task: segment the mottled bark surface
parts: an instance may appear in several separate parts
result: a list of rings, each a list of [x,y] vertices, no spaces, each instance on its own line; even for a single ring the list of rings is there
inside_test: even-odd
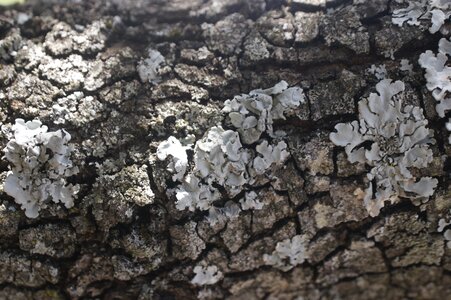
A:
[[[15,200],[0,191],[0,299],[395,299],[448,299],[451,294],[451,251],[438,227],[439,220],[451,218],[447,156],[450,152],[443,120],[436,117],[434,100],[426,89],[422,69],[417,65],[418,55],[426,49],[436,50],[439,37],[420,27],[397,27],[391,23],[390,13],[396,3],[388,0],[346,1],[224,0],[139,0],[133,1],[101,0],[95,1],[59,1],[33,2],[24,7],[2,8],[0,12],[0,47],[3,51],[0,68],[0,122],[9,124],[19,117],[26,119],[38,118],[51,129],[64,128],[71,133],[76,150],[73,159],[81,172],[69,180],[82,186],[72,209],[57,204],[50,205],[35,219],[27,219]],[[221,108],[225,100],[254,89],[271,87],[281,80],[302,87],[308,100],[286,120],[273,126],[287,132],[287,143],[292,155],[275,180],[256,189],[264,209],[244,211],[235,219],[210,225],[204,212],[177,211],[174,197],[166,192],[172,183],[165,164],[154,157],[158,144],[172,135],[180,139],[193,134],[197,140],[209,129],[224,120]],[[357,101],[373,91],[378,79],[366,70],[372,66],[385,64],[389,78],[404,80],[411,103],[422,107],[435,136],[434,163],[423,173],[440,179],[435,196],[425,203],[402,202],[384,208],[378,217],[369,216],[358,191],[367,188],[364,179],[369,166],[349,164],[342,148],[333,146],[328,137],[335,124],[357,119]],[[286,273],[265,264],[262,256],[274,252],[276,244],[297,234],[307,235],[309,260]],[[137,64],[148,55],[147,48],[158,50],[165,59],[155,83],[142,82],[137,71]],[[216,265],[224,277],[214,285],[197,286],[192,283],[194,266]],[[400,71],[400,59],[408,59],[414,68],[412,72]],[[4,180],[8,170],[7,161],[0,161],[0,180]],[[62,119],[53,106],[57,103],[68,110]],[[8,140],[2,135],[0,145],[4,147]],[[146,191],[150,187],[155,194],[153,199]]]

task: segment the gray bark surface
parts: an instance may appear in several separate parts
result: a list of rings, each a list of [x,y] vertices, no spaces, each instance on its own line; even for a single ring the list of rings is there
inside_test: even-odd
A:
[[[53,203],[41,210],[38,219],[29,219],[11,197],[0,191],[0,299],[449,299],[451,294],[451,252],[443,233],[437,231],[439,219],[451,219],[448,155],[451,151],[443,121],[435,113],[435,101],[425,87],[423,71],[417,64],[419,55],[427,49],[436,51],[439,38],[421,27],[393,25],[390,14],[397,2],[386,0],[349,1],[253,0],[139,0],[133,1],[101,0],[95,1],[31,1],[25,5],[0,9],[0,98],[0,120],[2,124],[13,124],[16,118],[39,119],[51,129],[63,128],[71,134],[75,149],[73,160],[81,172],[69,180],[82,186],[72,209]],[[238,218],[210,225],[203,211],[176,210],[174,196],[166,191],[175,187],[165,165],[155,157],[157,146],[171,135],[181,139],[189,135],[199,140],[208,129],[224,121],[223,101],[255,89],[272,87],[281,80],[303,88],[308,101],[285,120],[274,123],[275,129],[284,130],[291,155],[284,168],[277,171],[278,180],[267,182],[256,189],[264,208],[241,212]],[[404,80],[411,103],[422,107],[437,140],[433,147],[434,161],[423,174],[439,178],[439,185],[433,197],[421,204],[406,200],[384,207],[378,216],[370,217],[357,190],[365,190],[368,166],[348,163],[343,148],[334,146],[329,137],[336,123],[357,120],[357,102],[372,91],[379,80],[366,70],[372,66],[385,64],[388,78]],[[284,273],[264,263],[263,255],[272,253],[278,243],[298,234],[308,235],[309,260]],[[165,59],[154,82],[142,82],[136,68],[150,49],[158,50]],[[224,277],[215,284],[200,286],[193,284],[194,269],[197,265],[218,267]],[[57,102],[71,109],[63,125],[55,123],[57,116],[53,107]],[[400,59],[408,59],[414,66],[412,73],[400,71]],[[5,159],[0,162],[0,180],[5,181],[9,166]],[[156,195],[150,200],[145,192],[149,186]],[[4,148],[8,140],[1,135],[0,147]],[[25,14],[29,17],[25,22],[17,22]]]

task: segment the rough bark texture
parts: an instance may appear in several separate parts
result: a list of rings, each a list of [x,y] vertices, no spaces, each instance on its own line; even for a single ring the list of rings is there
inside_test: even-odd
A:
[[[439,219],[448,218],[451,206],[446,156],[450,151],[442,121],[435,114],[434,101],[426,89],[422,71],[416,62],[423,49],[436,49],[438,38],[419,27],[397,27],[390,22],[391,0],[350,1],[220,0],[139,0],[133,1],[101,0],[91,1],[31,2],[27,6],[2,9],[0,16],[0,36],[3,49],[7,49],[0,66],[0,121],[4,124],[13,123],[16,118],[38,118],[52,129],[63,127],[72,134],[76,149],[74,160],[81,172],[70,180],[82,187],[73,208],[67,209],[57,204],[50,205],[35,219],[28,219],[14,200],[2,192],[0,199],[0,299],[416,299],[447,299],[451,293],[451,249],[447,248],[443,232],[437,232]],[[308,101],[296,114],[274,126],[286,131],[291,157],[278,175],[283,182],[268,183],[259,188],[258,195],[265,204],[262,210],[242,212],[238,218],[212,226],[205,219],[205,213],[176,210],[173,197],[165,192],[171,181],[164,164],[155,158],[156,146],[171,135],[181,138],[191,134],[198,139],[211,127],[224,120],[221,110],[223,101],[253,89],[270,87],[281,80],[303,87]],[[366,71],[372,65],[385,64],[389,78],[404,80],[413,102],[423,107],[436,139],[434,165],[426,171],[440,180],[436,193],[429,201],[418,206],[406,201],[384,208],[378,217],[370,218],[356,189],[364,190],[367,165],[349,165],[343,150],[330,142],[328,136],[336,123],[356,119],[356,102],[373,90],[378,80]],[[308,234],[309,260],[285,273],[264,264],[263,256],[274,251],[276,244],[297,234]],[[156,83],[141,82],[137,70],[138,61],[148,56],[147,47],[159,51],[165,58]],[[215,265],[225,276],[216,284],[200,287],[191,283],[196,265]],[[69,108],[70,113],[63,124],[55,124],[57,116],[52,106],[57,103]],[[400,58],[408,58],[415,68],[411,74],[400,71]],[[9,168],[5,160],[0,165],[2,182]],[[148,199],[145,190],[150,184],[156,199]],[[2,136],[0,143],[2,149],[8,141]]]

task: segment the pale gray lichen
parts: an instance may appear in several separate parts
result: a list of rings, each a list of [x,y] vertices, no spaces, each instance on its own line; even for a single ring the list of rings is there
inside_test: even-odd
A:
[[[428,30],[432,33],[435,33],[439,31],[445,23],[451,16],[451,3],[447,0],[397,0],[395,1],[401,4],[408,4],[408,7],[394,10],[392,17],[392,22],[401,27],[405,22],[409,25],[420,26],[422,21],[430,20],[431,24]]]
[[[240,134],[243,143],[248,144],[256,143],[263,132],[267,132],[270,136],[274,136],[272,124],[274,120],[285,119],[285,113],[290,110],[294,109],[306,100],[302,89],[298,87],[289,87],[285,81],[281,81],[273,87],[265,90],[258,89],[252,91],[248,94],[243,94],[235,97],[231,100],[226,100],[224,104],[223,112],[228,113],[229,119],[231,123],[237,130]]]
[[[18,12],[16,16],[15,21],[18,23],[16,24],[22,25],[26,23],[26,22],[32,18],[32,14],[28,14],[24,12]]]
[[[373,168],[367,175],[369,183],[364,200],[365,205],[371,216],[377,216],[385,201],[397,202],[400,197],[411,199],[426,198],[431,197],[438,183],[436,179],[429,177],[418,178],[410,172],[408,168],[425,168],[432,162],[433,154],[428,145],[434,142],[431,131],[426,127],[428,123],[424,116],[421,108],[408,105],[402,108],[402,93],[405,87],[403,82],[397,81],[392,83],[390,79],[380,81],[376,86],[377,93],[371,93],[368,99],[364,99],[359,102],[359,113],[360,121],[354,121],[350,123],[340,123],[335,126],[336,132],[330,133],[330,139],[334,144],[344,147],[349,161],[353,163],[357,162],[369,164]],[[369,143],[368,147],[363,146]]]
[[[420,1],[412,1],[408,2],[408,6],[407,8],[398,9],[393,12],[392,21],[395,25],[401,26],[405,23],[412,25],[419,26],[420,24],[419,18],[422,17],[427,9],[426,2],[428,0],[422,0]],[[396,0],[396,2],[401,3],[407,3],[403,0]]]
[[[246,166],[250,159],[250,153],[242,148],[239,138],[238,133],[231,130],[225,131],[222,127],[216,126],[209,130],[201,140],[197,141],[195,146],[194,165],[193,171],[184,177],[181,184],[175,189],[176,203],[176,208],[180,210],[187,208],[191,211],[200,210],[209,210],[216,214],[220,212],[213,208],[213,203],[220,199],[221,195],[217,189],[212,185],[216,184],[224,186],[232,197],[242,191],[242,186],[248,182],[248,175]],[[160,156],[156,155],[160,160],[164,157],[161,153],[161,150],[167,142],[163,142],[158,148],[160,149]],[[218,217],[211,216],[211,220],[216,220]],[[180,178],[175,173],[176,178]]]
[[[447,247],[451,249],[451,229],[447,229],[444,233],[444,237],[447,242],[447,244],[446,242]]]
[[[438,223],[438,226],[437,231],[439,232],[443,232],[444,237],[447,242],[447,244],[446,242],[447,247],[451,249],[451,229],[446,229],[446,230],[444,229],[450,225],[451,225],[451,217],[450,219],[448,215],[448,218],[441,218]],[[448,212],[451,213],[451,210]],[[449,219],[449,221],[446,220]]]
[[[194,150],[195,151],[194,160],[195,164],[194,169],[194,173],[210,185],[215,183],[225,187],[230,196],[234,196],[240,192],[243,185],[248,182],[249,176],[246,167],[250,160],[251,156],[251,152],[243,148],[240,139],[238,132],[230,130],[224,130],[221,126],[217,126],[210,129],[203,138],[196,143]]]
[[[194,146],[194,162],[191,171],[185,175],[188,164],[185,151],[180,142],[173,137],[161,143],[157,151],[157,159],[164,160],[169,156],[173,156],[167,168],[173,175],[173,180],[180,182],[179,186],[168,191],[169,195],[175,194],[176,200],[176,209],[183,210],[187,208],[191,211],[200,210],[209,212],[208,220],[212,224],[237,217],[241,211],[240,206],[232,201],[227,202],[224,207],[216,207],[213,203],[221,199],[221,194],[218,188],[223,188],[229,198],[233,198],[243,191],[248,192],[253,185],[258,186],[275,178],[271,175],[272,171],[282,167],[289,156],[286,142],[275,139],[281,134],[274,134],[272,124],[274,119],[284,119],[289,110],[296,108],[305,99],[301,89],[296,87],[288,88],[287,82],[281,81],[272,88],[264,90],[254,90],[248,95],[241,95],[226,101],[223,111],[227,113],[232,124],[237,130],[225,130],[221,125],[213,126],[205,133],[204,137],[197,141]],[[252,193],[246,193],[245,199],[241,201],[242,209],[261,209],[263,204],[256,199],[252,199]],[[270,136],[270,140],[262,139],[254,148],[248,144],[258,142],[264,132]]]
[[[151,49],[148,49],[148,57],[141,60],[137,66],[137,70],[140,78],[142,82],[157,83],[161,80],[159,72],[161,66],[165,61],[165,59],[159,51]]]
[[[424,53],[421,54],[418,62],[426,70],[425,77],[427,81],[427,85],[426,86],[438,103],[436,106],[436,111],[440,117],[444,117],[446,111],[451,109],[451,67],[447,66],[448,56],[451,56],[451,42],[443,37],[439,42],[439,51],[436,55],[430,50],[428,50]]]
[[[443,232],[444,228],[449,225],[451,225],[451,221],[445,221],[447,220],[443,218],[439,220],[438,225],[437,231],[439,232]]]
[[[446,129],[451,132],[451,117],[446,124]],[[451,134],[448,138],[448,141],[451,145]]]
[[[201,140],[197,141],[195,146],[194,165],[193,171],[184,178],[181,185],[176,190],[176,208],[180,210],[187,208],[192,212],[196,209],[205,210],[210,210],[214,202],[220,199],[220,192],[212,185],[217,184],[223,186],[228,192],[231,197],[241,192],[243,185],[247,183],[249,176],[246,167],[250,160],[250,152],[242,148],[238,133],[230,130],[225,131],[221,126],[215,126],[209,130]],[[161,161],[164,156],[156,154]],[[160,151],[164,147],[165,143],[159,146]],[[211,210],[214,213],[219,211]]]
[[[202,267],[204,266],[196,266],[193,271],[195,274],[194,278],[191,281],[193,284],[201,286],[206,285],[211,285],[215,284],[223,278],[223,273],[219,270],[217,266],[211,265],[213,266]]]
[[[220,199],[220,195],[219,191],[215,188],[209,185],[202,183],[200,179],[193,174],[188,174],[184,179],[182,183],[176,190],[176,208],[180,210],[187,208],[191,211],[195,211],[196,209],[203,210],[208,210],[212,207],[213,202]]]
[[[25,122],[22,118],[17,120],[10,130],[3,128],[10,140],[4,149],[5,157],[11,164],[11,169],[4,183],[4,191],[15,199],[16,203],[20,204],[27,217],[36,218],[42,208],[45,208],[50,200],[56,203],[60,202],[65,204],[66,208],[74,206],[74,196],[78,191],[78,185],[67,184],[67,177],[78,173],[78,168],[74,166],[70,158],[73,146],[69,144],[71,135],[63,129],[49,132],[47,127],[37,120]]]
[[[373,75],[379,80],[381,80],[387,78],[387,72],[386,68],[384,64],[377,66],[373,64],[371,67],[366,70],[366,72]]]
[[[408,59],[401,59],[400,63],[400,67],[399,69],[404,72],[406,72],[410,75],[414,74],[413,73],[413,65],[410,63]]]
[[[287,239],[281,242],[277,243],[276,248],[271,255],[265,254],[263,257],[265,264],[273,266],[285,272],[290,270],[296,266],[303,263],[307,258],[307,254],[306,245],[308,240],[306,236],[302,235],[296,235],[291,239]]]
[[[254,191],[250,191],[245,193],[245,197],[241,199],[240,198],[241,209],[244,210],[260,210],[263,208],[264,204],[264,203],[259,201],[258,196]]]
[[[225,207],[219,207],[211,206],[209,210],[209,214],[206,219],[213,226],[218,223],[224,223],[228,220],[233,220],[239,217],[239,215],[241,211],[240,207],[235,203],[232,201],[227,201],[224,206]]]
[[[230,130],[225,131],[222,127],[216,126],[209,130],[204,138],[196,142],[194,160],[195,164],[192,172],[187,175],[183,180],[181,185],[176,189],[176,208],[180,210],[187,208],[192,212],[196,209],[203,210],[208,210],[210,214],[209,218],[212,224],[219,220],[221,215],[229,217],[235,215],[228,210],[214,207],[213,203],[221,198],[220,192],[212,185],[217,184],[223,186],[229,194],[232,197],[242,191],[244,184],[248,183],[249,179],[249,175],[247,171],[247,165],[250,160],[251,151],[243,149],[239,139],[238,133]],[[163,156],[157,157],[161,160]]]
[[[436,109],[437,113],[440,117],[444,117],[447,111],[451,110],[451,67],[448,66],[448,56],[451,56],[451,40],[442,37],[439,42],[438,53],[434,54],[430,49],[420,55],[418,62],[426,70],[425,77],[427,81],[426,87],[431,91],[433,96],[437,102]],[[451,127],[450,123],[446,123],[446,129],[450,131]],[[451,135],[448,140],[451,144]]]
[[[186,147],[182,146],[181,142],[175,137],[171,136],[165,141],[159,144],[157,151],[157,158],[160,160],[164,160],[168,157],[170,157],[170,162],[168,165],[167,170],[175,174],[172,176],[173,181],[181,181],[183,178],[186,172],[188,164],[188,157],[186,151]]]
[[[290,154],[287,150],[287,144],[283,141],[278,142],[277,145],[269,145],[268,141],[264,140],[258,145],[256,147],[257,156],[253,159],[253,169],[257,175],[261,175],[265,173],[273,164],[278,164],[282,163],[286,161]]]

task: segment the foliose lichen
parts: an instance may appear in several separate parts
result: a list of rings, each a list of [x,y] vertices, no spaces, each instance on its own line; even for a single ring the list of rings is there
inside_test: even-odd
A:
[[[219,271],[218,267],[213,265],[214,266],[209,266],[205,267],[201,266],[196,266],[194,269],[195,276],[191,281],[191,283],[202,286],[205,285],[212,285],[216,283],[222,279],[224,274],[220,271]]]
[[[307,253],[306,248],[307,240],[306,236],[301,235],[297,235],[292,238],[284,240],[284,241],[277,243],[276,248],[271,255],[265,254],[263,258],[266,264],[271,265],[285,272],[290,270],[296,266],[303,263],[307,258]]]
[[[418,63],[426,70],[425,77],[427,81],[426,87],[431,91],[433,96],[437,102],[436,109],[437,112],[440,117],[445,117],[445,112],[451,109],[451,67],[447,66],[448,60],[448,56],[451,56],[451,42],[445,38],[439,40],[439,51],[436,55],[430,50],[428,50],[424,53],[421,54]]]
[[[188,164],[188,157],[186,151],[186,147],[182,146],[181,142],[175,137],[171,136],[167,140],[163,142],[158,146],[157,153],[157,158],[160,160],[165,160],[168,156],[172,161],[168,164],[167,169],[174,174],[172,179],[175,181],[182,180],[186,172]]]
[[[379,82],[376,86],[377,93],[371,93],[367,99],[362,99],[358,104],[359,116],[360,120],[349,123],[340,123],[335,126],[336,132],[330,133],[330,139],[335,145],[344,147],[349,161],[353,163],[358,162],[367,164],[373,168],[367,175],[369,183],[364,199],[365,206],[371,216],[377,216],[385,201],[396,203],[401,197],[410,199],[427,198],[432,196],[438,183],[437,179],[429,177],[418,178],[409,169],[414,168],[418,169],[427,167],[432,162],[433,154],[428,145],[434,143],[432,131],[427,128],[428,121],[424,117],[422,109],[411,105],[402,106],[403,92],[405,88],[404,83],[400,81],[392,82],[389,78]]]
[[[301,88],[297,87],[288,87],[287,82],[281,81],[273,87],[265,90],[260,89],[251,91],[250,93],[237,96],[230,100],[226,100],[224,104],[223,112],[227,113],[232,126],[237,129],[244,144],[251,144],[258,141],[263,132],[267,132],[270,136],[274,136],[273,127],[273,120],[285,119],[285,113],[297,107],[306,100]]]
[[[451,3],[447,0],[396,0],[397,3],[409,5],[405,8],[397,9],[393,11],[392,20],[393,23],[401,27],[405,22],[409,25],[420,26],[422,21],[430,21],[431,23],[429,29],[430,33],[437,33],[451,16]]]
[[[261,208],[262,204],[256,200],[253,193],[246,193],[240,207],[232,201],[228,201],[224,207],[216,207],[213,203],[221,199],[220,189],[224,190],[230,199],[244,191],[248,192],[253,185],[259,185],[271,179],[271,170],[280,168],[288,158],[289,154],[286,143],[281,139],[282,133],[273,131],[273,120],[285,118],[288,111],[298,107],[304,100],[304,95],[301,88],[295,87],[289,87],[285,81],[281,81],[272,88],[264,90],[255,90],[246,95],[239,95],[230,100],[225,101],[223,112],[227,113],[227,119],[234,130],[230,129],[226,130],[220,125],[214,126],[208,130],[202,138],[195,143],[192,169],[186,173],[188,163],[186,150],[176,138],[172,137],[160,144],[157,151],[157,158],[164,161],[169,156],[171,160],[166,168],[174,174],[172,179],[180,184],[168,192],[176,196],[176,209],[183,210],[187,208],[191,211],[200,210],[209,212],[208,220],[213,224],[224,218],[232,218],[238,215],[241,209]],[[270,139],[261,139],[263,132],[268,135]]]
[[[375,79],[381,80],[387,78],[387,72],[386,68],[384,64],[377,66],[373,64],[371,67],[366,70],[366,72],[375,76],[377,78]]]
[[[446,124],[446,129],[451,132],[451,117]],[[451,134],[448,138],[448,141],[451,145]]]
[[[138,65],[137,68],[138,73],[141,80],[143,82],[158,83],[161,79],[159,73],[160,67],[165,61],[165,59],[159,51],[152,49],[148,49],[148,57],[141,60]]]
[[[4,191],[15,199],[16,203],[20,204],[27,217],[35,218],[39,215],[39,211],[47,206],[50,200],[55,203],[62,202],[66,208],[71,208],[74,204],[74,197],[79,190],[79,186],[68,183],[67,178],[78,173],[78,167],[74,166],[70,158],[73,147],[69,142],[72,136],[63,129],[51,131],[38,120],[28,121],[26,122],[22,119],[16,119],[15,124],[9,129],[5,127],[2,128],[9,140],[6,146],[3,150],[5,154],[4,158],[10,163],[11,169],[4,183]]]
[[[447,243],[446,242],[447,247],[451,249],[451,229],[448,228],[451,223],[451,219],[448,214],[448,218],[441,218],[438,223],[438,226],[437,231],[439,232],[443,232],[444,237]],[[448,212],[451,213],[451,210]]]

